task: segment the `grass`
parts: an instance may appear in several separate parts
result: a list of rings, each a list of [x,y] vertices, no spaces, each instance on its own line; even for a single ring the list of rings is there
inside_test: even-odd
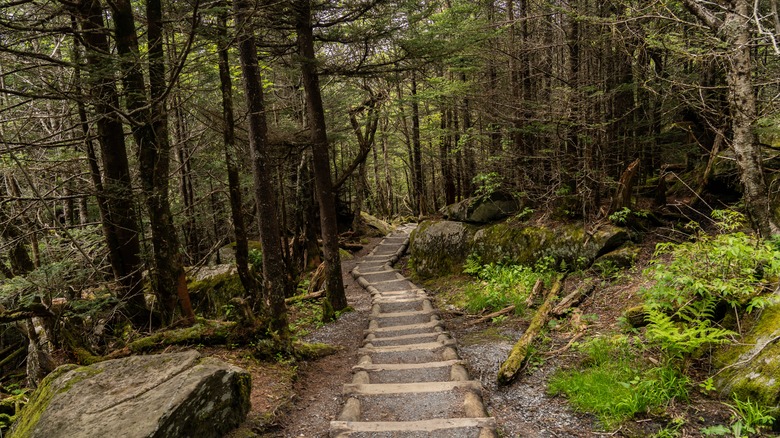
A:
[[[674,399],[683,400],[687,399],[690,380],[670,365],[653,366],[642,358],[637,348],[624,335],[613,338],[598,337],[585,344],[582,349],[586,356],[582,369],[559,371],[550,380],[548,391],[553,395],[565,395],[573,407],[577,410],[594,414],[605,429],[610,430],[617,428],[621,423],[643,413],[650,413],[657,408],[663,407]]]
[[[483,311],[496,311],[512,305],[516,306],[516,313],[521,313],[525,308],[525,301],[537,280],[542,279],[549,284],[550,274],[539,272],[530,267],[518,265],[510,265],[492,264],[482,265],[478,259],[470,257],[464,267],[464,272],[476,277],[479,281],[467,285],[464,290],[465,308],[469,311],[477,313]]]

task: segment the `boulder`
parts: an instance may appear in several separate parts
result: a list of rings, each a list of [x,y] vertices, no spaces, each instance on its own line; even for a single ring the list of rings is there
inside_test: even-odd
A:
[[[8,436],[12,438],[119,437],[129,438],[166,437],[221,437],[240,423],[245,418],[250,406],[251,377],[246,371],[213,358],[203,357],[196,351],[191,350],[183,352],[145,356],[135,356],[102,362],[89,366],[63,365],[47,376],[32,396]]]
[[[600,256],[617,248],[629,239],[629,235],[624,229],[608,225],[603,226],[592,232],[587,232],[581,225],[573,224],[554,227],[519,225],[503,223],[484,228],[475,233],[472,247],[475,255],[479,257],[483,263],[506,263],[532,266],[540,262],[563,270],[587,268]]]
[[[739,343],[730,343],[720,348],[714,355],[714,363],[720,370],[715,375],[715,385],[725,398],[730,399],[732,394],[737,395],[742,402],[748,399],[764,406],[777,406],[780,402],[780,345],[777,341],[780,336],[780,304],[774,304],[764,309],[751,329]]]
[[[589,233],[580,225],[565,225],[554,227],[501,223],[478,228],[462,222],[446,221],[427,221],[420,224],[412,236],[410,245],[411,261],[417,275],[423,278],[435,277],[461,272],[463,263],[470,254],[477,256],[484,263],[501,263],[533,266],[540,262],[551,268],[566,270],[587,268],[599,257],[619,247],[629,239],[629,233],[624,229],[606,224]]]
[[[423,278],[433,277],[461,272],[462,266],[471,250],[471,241],[476,229],[472,226],[461,222],[449,221],[425,221],[419,225],[410,238],[410,259],[416,274]]]
[[[374,230],[378,238],[379,237],[384,237],[392,231],[392,226],[386,222],[368,213],[361,211],[361,217],[366,226]]]
[[[617,249],[609,252],[599,257],[591,267],[598,272],[608,272],[617,269],[626,269],[632,267],[638,258],[641,249],[636,245],[632,244],[627,244]]]
[[[236,245],[235,241],[223,246],[218,249],[219,261],[220,264],[234,264],[236,260],[235,251],[235,247]],[[248,247],[250,252],[253,250],[262,251],[262,247],[259,241],[249,240],[248,243]],[[217,258],[214,254],[208,262],[212,265],[217,264]]]
[[[507,217],[518,213],[523,207],[523,203],[510,194],[502,191],[498,191],[489,195],[477,197],[469,198],[457,203],[442,207],[440,211],[444,218],[448,220],[482,224],[495,222]]]

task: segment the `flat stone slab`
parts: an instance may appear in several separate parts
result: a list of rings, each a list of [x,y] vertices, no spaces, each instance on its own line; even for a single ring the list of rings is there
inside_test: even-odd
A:
[[[245,371],[214,358],[202,357],[196,350],[175,353],[130,357],[102,362],[89,366],[65,365],[57,369],[44,380],[31,398],[9,436],[16,438],[38,437],[43,438],[97,438],[112,437],[135,438],[199,437],[216,438],[221,437],[240,423],[245,418],[250,406],[251,376]]]

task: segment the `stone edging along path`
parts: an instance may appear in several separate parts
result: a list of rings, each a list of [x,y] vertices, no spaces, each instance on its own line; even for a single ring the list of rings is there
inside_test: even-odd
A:
[[[457,353],[454,339],[446,332],[425,290],[417,286],[392,267],[407,250],[410,233],[417,224],[406,224],[387,236],[351,271],[358,283],[372,295],[372,312],[358,363],[353,369],[353,382],[344,385],[343,392],[348,398],[338,420],[330,422],[330,437],[439,437],[496,438],[495,420],[487,415],[481,396],[482,388],[480,382],[469,379],[468,373]]]

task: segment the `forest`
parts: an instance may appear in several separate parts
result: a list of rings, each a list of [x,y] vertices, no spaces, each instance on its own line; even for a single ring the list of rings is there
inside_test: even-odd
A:
[[[262,344],[270,353],[299,354],[289,309],[297,294],[320,294],[321,320],[328,323],[349,310],[342,273],[342,258],[362,246],[375,218],[398,224],[439,217],[443,207],[469,199],[507,196],[522,203],[519,219],[591,225],[612,221],[642,227],[696,221],[711,225],[710,212],[734,209],[746,218],[741,230],[761,242],[776,242],[780,231],[780,24],[777,0],[343,0],[6,0],[0,4],[0,390],[34,387],[59,364],[92,362],[134,353],[133,342],[170,329],[197,328],[195,343]],[[237,293],[206,313],[194,277],[198,269],[235,262]]]

